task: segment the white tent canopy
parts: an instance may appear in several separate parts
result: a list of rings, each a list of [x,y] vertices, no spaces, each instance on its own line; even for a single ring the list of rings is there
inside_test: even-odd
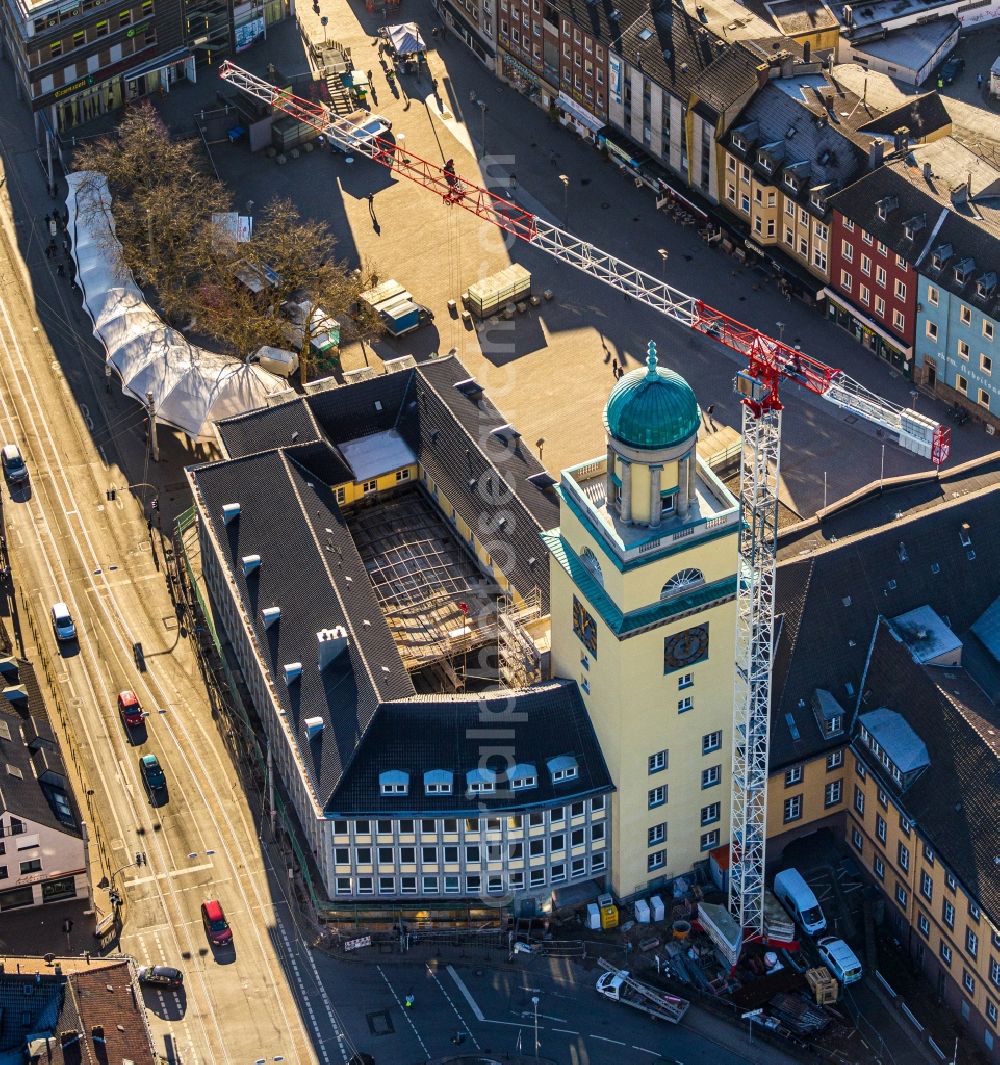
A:
[[[152,395],[157,422],[178,428],[194,439],[210,438],[212,422],[267,405],[267,397],[288,387],[285,383],[257,366],[194,346],[178,331],[166,325],[150,307],[130,275],[125,281],[115,273],[113,246],[115,239],[110,194],[105,176],[95,172],[69,173],[67,205],[71,221],[69,228],[84,307],[92,321],[94,334],[105,347],[107,361],[121,377],[123,392],[146,405],[148,393]]]
[[[426,45],[415,22],[410,22],[386,27],[385,32],[397,56],[402,57],[418,54],[426,51]]]

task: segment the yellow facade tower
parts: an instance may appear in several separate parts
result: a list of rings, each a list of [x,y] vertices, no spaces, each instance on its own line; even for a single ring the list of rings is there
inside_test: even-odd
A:
[[[658,366],[655,345],[650,343],[646,367],[625,374],[613,388],[604,411],[607,455],[562,471],[560,483],[560,527],[544,535],[550,551],[552,674],[578,680],[617,790],[612,800],[612,888],[624,897],[683,874],[729,836],[738,502],[696,453],[701,417],[694,391],[678,374]]]

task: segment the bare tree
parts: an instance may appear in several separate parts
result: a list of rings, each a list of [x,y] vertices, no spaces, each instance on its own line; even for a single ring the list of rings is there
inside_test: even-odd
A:
[[[74,159],[76,169],[94,172],[105,177],[112,200],[110,211],[114,221],[114,234],[107,237],[115,270],[122,278],[131,273],[140,284],[154,288],[160,305],[169,319],[182,315],[187,307],[189,291],[211,259],[210,249],[214,234],[210,221],[213,213],[229,210],[229,192],[206,169],[195,141],[172,141],[169,132],[149,102],[127,110],[113,134],[80,147]],[[92,210],[105,209],[91,196]]]
[[[193,296],[200,330],[212,336],[241,357],[248,358],[262,345],[298,348],[302,381],[308,380],[317,361],[311,343],[329,317],[338,322],[342,338],[370,340],[382,331],[381,321],[374,309],[359,297],[378,280],[371,268],[353,271],[335,258],[335,240],[322,223],[303,219],[290,201],[276,198],[265,207],[249,244],[217,239],[213,267]],[[305,303],[296,325],[289,316],[289,304]]]

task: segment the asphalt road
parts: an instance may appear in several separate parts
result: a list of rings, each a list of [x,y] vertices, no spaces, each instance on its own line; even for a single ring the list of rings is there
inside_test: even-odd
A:
[[[0,437],[20,444],[31,472],[30,488],[5,493],[4,518],[16,593],[14,621],[42,680],[48,672],[57,703],[63,707],[85,783],[93,791],[89,833],[102,841],[104,866],[91,846],[95,883],[104,874],[126,897],[121,948],[144,963],[176,964],[187,973],[184,993],[145,993],[157,1046],[172,1061],[239,1064],[263,1058],[292,1062],[341,1061],[336,1025],[325,1009],[310,951],[304,949],[283,896],[285,869],[276,878],[258,831],[260,814],[243,793],[217,727],[189,640],[181,633],[163,573],[160,547],[155,556],[140,503],[124,486],[152,477],[132,448],[142,412],[119,397],[104,396],[102,364],[89,356],[84,323],[68,289],[42,254],[41,217],[46,201],[37,199],[37,173],[22,123],[6,121],[0,133],[5,179],[0,215]],[[199,903],[210,896],[221,899],[235,933],[234,950],[211,950],[201,927]],[[155,752],[167,773],[168,796],[153,806],[139,776],[138,758]],[[120,688],[134,688],[149,715],[145,727],[127,736],[114,702]],[[79,639],[57,648],[47,615],[56,600],[66,601],[77,623]],[[65,949],[65,939],[46,943],[40,925],[34,953]],[[138,671],[132,646],[141,641],[146,670]],[[38,921],[40,913],[5,915],[5,921]],[[96,892],[98,906],[108,909],[107,892]],[[8,67],[3,67],[4,91],[11,93]],[[120,487],[115,501],[105,495],[110,484]],[[144,851],[148,862],[135,867],[135,853]],[[12,198],[20,229],[12,225]]]
[[[692,1006],[679,1026],[657,1022],[628,1007],[601,999],[593,988],[599,973],[593,962],[532,958],[515,968],[486,961],[435,959],[426,964],[392,964],[391,956],[382,964],[346,963],[323,958],[319,964],[341,1019],[355,1046],[374,1055],[379,1065],[406,1065],[455,1052],[455,1037],[465,1052],[534,1054],[536,1004],[538,1055],[569,1065],[630,1065],[664,1056],[692,1065],[767,1063],[771,1065],[790,1065],[795,1059],[750,1039],[749,1029],[739,1030]],[[410,992],[416,1000],[412,1010],[403,1003]]]

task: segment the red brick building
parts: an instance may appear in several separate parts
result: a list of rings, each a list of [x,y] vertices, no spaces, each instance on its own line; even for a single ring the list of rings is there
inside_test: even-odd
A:
[[[852,333],[858,341],[912,379],[914,366],[914,343],[917,308],[917,275],[914,267],[928,238],[928,220],[936,217],[933,200],[910,183],[897,169],[905,164],[895,160],[873,170],[830,198],[833,214],[830,248],[830,283],[827,292],[829,317]]]

